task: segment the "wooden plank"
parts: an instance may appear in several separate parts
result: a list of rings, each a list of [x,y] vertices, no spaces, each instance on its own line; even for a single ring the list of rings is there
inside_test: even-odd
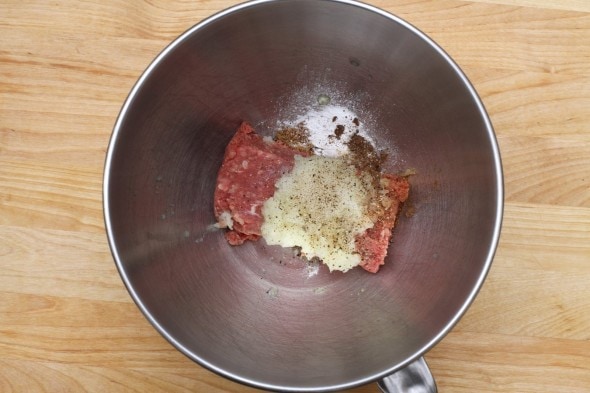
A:
[[[476,332],[539,338],[543,337],[586,341],[590,340],[590,288],[586,274],[590,253],[590,209],[535,205],[521,205],[507,204],[500,245],[489,275],[473,306],[457,327],[457,332]]]
[[[92,171],[71,167],[62,168],[59,162],[57,167],[36,165],[30,162],[13,163],[0,160],[0,225],[6,225],[75,231],[80,230],[86,232],[103,233],[102,201],[101,197],[102,183],[102,166]]]
[[[487,393],[514,393],[563,392],[586,393],[590,382],[590,342],[581,340],[543,339],[515,335],[451,333],[439,345],[429,352],[428,360],[432,370],[436,376],[439,392],[468,393],[478,392]]]
[[[210,392],[214,393],[229,392],[259,392],[259,390],[252,389],[215,376],[207,370],[197,367],[187,359],[183,358],[179,364],[152,368],[137,368],[119,367],[108,364],[104,366],[73,365],[65,363],[24,360],[0,360],[0,391],[5,392],[77,392],[88,391],[121,393],[134,392],[140,393],[147,392],[171,393],[176,392]]]
[[[498,70],[486,68],[468,69],[468,75],[483,100],[496,132],[500,138],[509,137],[559,138],[573,144],[590,144],[590,134],[585,130],[590,122],[590,111],[586,110],[590,105],[590,77],[583,76],[520,71]]]
[[[461,0],[469,3],[473,3],[475,2],[480,3],[499,4],[526,7],[531,7],[543,9],[549,9],[562,10],[586,12],[590,12],[590,3],[585,0]]]
[[[590,155],[588,155],[588,143],[564,139],[558,137],[550,138],[522,137],[500,137],[499,142],[503,159],[505,182],[505,196],[507,201],[565,206],[590,207]]]

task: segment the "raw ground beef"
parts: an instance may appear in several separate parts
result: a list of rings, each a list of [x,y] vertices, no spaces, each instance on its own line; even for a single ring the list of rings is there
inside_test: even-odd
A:
[[[393,203],[391,205],[378,220],[373,227],[368,229],[365,233],[357,237],[355,242],[357,251],[361,254],[361,261],[360,266],[364,269],[370,272],[375,273],[379,270],[380,266],[384,264],[384,260],[387,254],[389,243],[398,213],[400,209],[400,205],[407,200],[409,192],[409,183],[406,177],[403,177],[384,173],[381,177],[388,180],[387,191],[387,195]]]
[[[249,124],[244,122],[240,126],[226,148],[223,162],[218,175],[214,198],[214,210],[219,226],[229,228],[225,235],[230,245],[239,245],[248,240],[256,240],[260,238],[263,219],[261,212],[263,203],[274,195],[276,180],[293,169],[295,155],[306,156],[310,153],[297,150],[280,142],[266,141],[257,134]],[[355,239],[356,248],[361,256],[360,267],[375,274],[384,262],[395,221],[401,205],[408,197],[409,185],[407,178],[383,173],[380,178],[386,179],[387,195],[392,203],[377,220],[374,226]]]
[[[244,121],[240,126],[228,145],[226,149],[222,165],[218,174],[214,198],[214,205],[215,215],[221,227],[229,226],[230,230],[226,234],[227,241],[233,245],[238,245],[247,240],[257,240],[261,235],[261,227],[263,219],[261,212],[262,206],[266,200],[274,195],[275,184],[280,177],[291,170],[294,165],[294,156],[306,154],[279,143],[264,141],[262,137],[255,133],[252,127]]]

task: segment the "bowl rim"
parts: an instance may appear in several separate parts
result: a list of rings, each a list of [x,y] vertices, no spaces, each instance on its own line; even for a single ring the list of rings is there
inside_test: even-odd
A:
[[[190,36],[206,26],[215,22],[230,14],[269,3],[275,3],[286,0],[252,0],[229,7],[210,16],[189,28],[170,43],[154,58],[135,83],[127,97],[117,117],[109,143],[104,164],[103,191],[103,212],[109,247],[121,278],[133,300],[144,316],[167,341],[183,354],[198,364],[223,377],[255,388],[273,391],[296,392],[312,392],[345,390],[376,381],[392,374],[418,359],[443,339],[453,328],[463,316],[479,292],[488,274],[499,243],[503,217],[504,201],[504,183],[501,159],[498,143],[491,121],[481,99],[465,74],[450,56],[432,39],[416,27],[398,16],[372,5],[354,0],[316,0],[360,8],[382,16],[404,27],[424,41],[442,57],[461,80],[475,103],[485,125],[492,151],[495,172],[496,192],[496,211],[492,236],[483,268],[474,286],[460,308],[440,332],[424,345],[417,350],[403,362],[387,367],[371,376],[348,382],[326,386],[304,387],[269,384],[238,375],[219,367],[194,353],[184,346],[165,330],[144,305],[132,285],[123,266],[122,259],[118,252],[111,219],[109,197],[112,160],[123,122],[139,91],[155,69],[166,57],[169,53],[182,43]]]

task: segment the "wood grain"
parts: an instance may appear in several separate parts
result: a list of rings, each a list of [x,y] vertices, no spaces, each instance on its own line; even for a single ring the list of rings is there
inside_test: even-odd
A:
[[[524,7],[533,7],[543,9],[551,9],[566,10],[577,11],[590,12],[590,4],[585,0],[564,0],[560,1],[518,0],[469,0],[469,2],[490,3],[497,4],[512,5]]]
[[[228,0],[175,1],[69,0],[54,2],[13,0],[0,2],[0,267],[0,392],[190,392],[252,392],[256,390],[226,380],[192,363],[158,335],[132,302],[116,270],[104,234],[101,191],[104,156],[113,125],[123,101],[140,74],[166,44],[200,20],[236,2]],[[423,30],[448,51],[470,78],[485,103],[497,133],[505,171],[506,207],[501,241],[490,275],[472,307],[451,333],[426,355],[441,392],[590,392],[590,120],[590,3],[585,0],[398,0],[374,0],[374,4],[396,14]],[[350,392],[377,392],[374,384]]]

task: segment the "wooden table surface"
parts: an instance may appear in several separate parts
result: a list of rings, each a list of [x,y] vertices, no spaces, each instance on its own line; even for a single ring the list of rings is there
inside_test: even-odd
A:
[[[229,0],[59,0],[0,0],[0,392],[202,392],[252,392],[256,390],[225,380],[193,363],[170,346],[149,324],[133,303],[118,274],[108,248],[103,223],[101,189],[105,153],[115,119],[124,99],[141,72],[165,45],[198,21],[236,2]],[[458,326],[426,356],[442,392],[590,392],[590,0],[495,0],[461,1],[375,0],[374,4],[393,12],[422,29],[450,53],[467,74],[482,97],[497,132],[505,169],[506,209],[500,245],[488,279],[475,302]],[[376,384],[351,390],[355,392],[377,392]]]

